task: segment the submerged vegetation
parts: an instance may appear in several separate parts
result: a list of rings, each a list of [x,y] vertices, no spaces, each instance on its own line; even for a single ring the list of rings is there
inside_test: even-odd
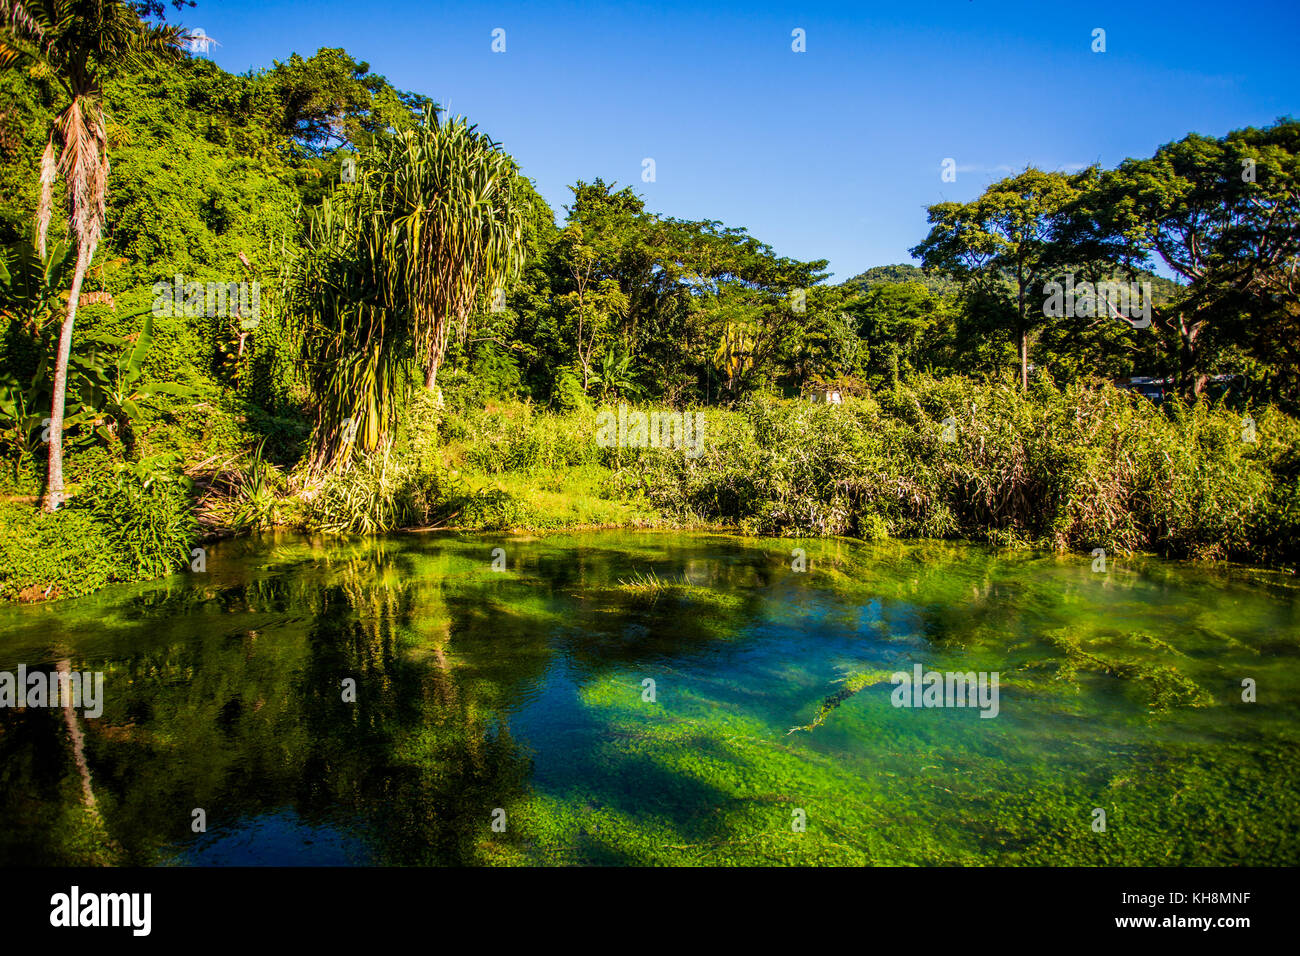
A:
[[[825,722],[834,710],[857,693],[868,688],[890,683],[891,672],[878,670],[871,670],[849,675],[839,680],[840,688],[825,699],[811,723],[789,729],[787,735],[799,731],[811,731]]]
[[[1295,666],[1300,646],[1293,579],[1256,570],[1237,581],[1205,566],[1133,558],[1098,576],[1073,559],[957,543],[744,538],[721,535],[618,531],[507,538],[509,571],[491,571],[489,549],[502,538],[450,535],[320,539],[285,534],[217,543],[209,559],[220,586],[190,575],[58,606],[0,609],[6,661],[44,659],[52,648],[113,681],[102,718],[86,722],[86,755],[99,818],[81,814],[79,772],[52,742],[62,717],[39,709],[0,711],[0,861],[82,863],[158,863],[1061,865],[1294,865],[1300,858]],[[891,705],[889,675],[919,662],[940,671],[1001,673],[1001,711],[995,721],[963,709],[899,710]],[[700,586],[651,603],[619,582],[676,579],[683,567]],[[338,697],[338,675],[356,677],[362,720]],[[1243,702],[1242,675],[1267,688],[1268,702]],[[193,806],[210,807],[207,834],[191,832]],[[790,568],[791,547],[807,548],[807,571]],[[1107,812],[1106,832],[1092,830],[1094,808]],[[495,809],[510,821],[504,833],[490,827]]]
[[[1192,680],[1182,674],[1173,663],[1158,664],[1129,659],[1104,658],[1083,649],[1078,639],[1063,629],[1043,634],[1044,641],[1061,652],[1062,658],[1052,663],[1058,680],[1075,681],[1081,668],[1133,682],[1146,698],[1152,711],[1166,711],[1179,706],[1201,707],[1212,703],[1212,697]],[[1170,655],[1179,656],[1180,652],[1164,642],[1142,634],[1130,634],[1127,639],[1134,644],[1158,647]]]

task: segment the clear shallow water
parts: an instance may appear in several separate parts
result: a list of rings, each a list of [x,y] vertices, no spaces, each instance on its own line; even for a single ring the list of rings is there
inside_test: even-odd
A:
[[[206,571],[46,606],[0,608],[0,670],[70,665],[106,674],[104,715],[80,721],[95,810],[83,807],[81,776],[60,710],[0,710],[0,863],[363,864],[1295,864],[1300,861],[1300,591],[1289,576],[1150,561],[1111,560],[1108,574],[1093,574],[1090,558],[1000,553],[967,544],[757,540],[712,535],[605,532],[538,538],[398,536],[363,543],[278,536],[211,547]],[[999,716],[986,720],[971,708],[896,709],[887,675],[918,663],[928,670],[1000,673]],[[621,584],[652,571],[672,587],[650,594]],[[807,550],[808,572],[791,571],[791,548]],[[1257,681],[1258,702],[1241,701],[1242,679]],[[507,571],[492,571],[492,548],[505,548]],[[356,680],[356,703],[343,701],[343,679]],[[193,833],[194,809],[205,811],[207,832]],[[1106,811],[1106,832],[1094,832],[1095,807]],[[643,700],[644,680],[654,680],[655,701]]]

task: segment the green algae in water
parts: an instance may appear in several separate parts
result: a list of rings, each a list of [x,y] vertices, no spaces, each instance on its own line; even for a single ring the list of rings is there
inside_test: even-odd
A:
[[[280,535],[212,547],[207,571],[46,606],[0,608],[0,671],[69,659],[75,669],[105,672],[104,716],[82,721],[96,810],[87,810],[59,711],[0,710],[0,862],[12,863],[369,864],[1295,865],[1300,859],[1300,714],[1300,593],[1287,578],[1254,572],[1138,559],[1093,575],[1088,559],[1015,553],[947,542],[788,541],[701,534],[606,532],[523,539],[426,535],[336,541]],[[996,720],[968,708],[900,709],[891,705],[889,676],[921,663],[927,670],[999,673],[1001,705]],[[507,548],[507,571],[492,570],[492,548]],[[791,548],[806,549],[807,572],[793,570]],[[192,811],[206,809],[207,832],[192,832]],[[1106,833],[1091,831],[1095,807],[1107,811]],[[342,680],[356,681],[356,703],[343,701]],[[1259,689],[1256,703],[1241,699],[1246,678]]]
[[[1131,683],[1145,698],[1152,711],[1167,711],[1181,706],[1202,707],[1212,704],[1212,696],[1171,663],[1156,663],[1128,658],[1107,658],[1085,651],[1069,629],[1060,629],[1044,634],[1046,642],[1062,653],[1060,658],[1046,662],[1056,670],[1058,679],[1075,680],[1081,668],[1108,675]],[[1169,659],[1187,656],[1165,641],[1142,633],[1131,633],[1126,637],[1133,647],[1153,647]]]
[[[869,670],[864,672],[851,674],[837,682],[843,686],[825,699],[812,722],[808,724],[792,728],[788,733],[799,731],[810,731],[824,722],[838,706],[863,689],[889,683],[892,675],[889,671]]]

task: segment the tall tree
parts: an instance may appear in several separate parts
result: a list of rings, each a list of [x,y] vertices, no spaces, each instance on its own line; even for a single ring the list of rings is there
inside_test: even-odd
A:
[[[355,60],[342,48],[322,48],[309,58],[294,54],[256,77],[257,85],[271,93],[278,109],[274,122],[279,132],[293,144],[294,151],[309,156],[319,156],[340,146],[363,147],[373,145],[379,135],[393,129],[408,129],[415,126],[424,107],[433,103],[428,97],[394,89],[383,76],[371,72],[368,62]]]
[[[706,342],[713,343],[712,362],[722,376],[722,388],[731,399],[773,374],[777,360],[787,353],[809,321],[808,306],[810,291],[826,277],[827,260],[800,261],[775,255],[771,247],[748,234],[745,229],[726,227],[715,221],[676,224],[685,232],[672,265],[689,292],[687,311]]]
[[[116,71],[162,56],[178,56],[187,36],[180,26],[148,24],[142,20],[133,3],[111,0],[0,0],[0,68],[37,67],[55,78],[68,103],[54,118],[40,168],[41,193],[36,215],[37,244],[42,258],[46,253],[46,238],[54,207],[54,186],[60,179],[64,182],[69,237],[77,252],[65,319],[61,325],[54,372],[45,510],[54,511],[63,499],[62,441],[68,365],[81,286],[100,239],[104,222],[109,163],[102,82]]]
[[[927,333],[942,317],[944,301],[919,282],[876,282],[861,297],[850,304],[850,312],[856,317],[858,332],[868,350],[870,369],[877,382],[897,383],[901,375],[923,366],[923,354],[921,345]]]
[[[411,308],[413,338],[424,369],[426,388],[433,391],[452,328],[463,338],[471,311],[478,296],[494,297],[522,267],[523,239],[523,212],[515,192],[517,166],[495,141],[462,119],[439,124],[435,107],[425,105],[419,127],[399,132],[381,145],[366,173],[366,188],[373,196],[373,208],[390,227],[387,252],[391,288]]]
[[[1153,314],[1156,326],[1173,339],[1179,376],[1185,392],[1198,393],[1204,386],[1215,347],[1235,338],[1246,341],[1266,364],[1274,364],[1279,349],[1287,358],[1285,365],[1294,368],[1300,359],[1291,291],[1300,257],[1300,121],[1284,120],[1269,128],[1237,130],[1220,139],[1194,134],[1160,147],[1150,159],[1127,159],[1080,198],[1085,220],[1091,224],[1091,240],[1120,265],[1143,264],[1156,260],[1185,283],[1186,292]],[[1294,390],[1297,384],[1292,374],[1288,384]]]
[[[1063,211],[1078,192],[1079,177],[1029,167],[1021,174],[996,182],[970,203],[943,202],[929,207],[928,221],[933,225],[928,237],[909,252],[922,260],[926,269],[946,273],[989,294],[1006,286],[1010,297],[1009,315],[1018,346],[1021,386],[1027,389],[1029,359],[1034,329],[1044,321],[1040,302],[1031,300],[1031,289],[1042,282],[1056,261],[1052,243]]]
[[[357,183],[338,186],[309,219],[303,254],[292,265],[292,292],[302,330],[301,351],[317,406],[311,465],[315,472],[348,466],[356,449],[374,451],[390,440],[410,358],[418,364],[426,388],[433,391],[453,328],[463,339],[475,303],[494,298],[520,266],[523,244],[523,211],[515,164],[496,143],[462,120],[440,125],[433,107],[425,107],[419,128],[398,131],[361,155]]]
[[[566,272],[564,278],[572,289],[558,298],[566,319],[566,330],[572,339],[581,371],[583,392],[589,391],[594,363],[604,354],[604,347],[613,338],[613,323],[627,315],[629,302],[615,277],[600,274],[600,257],[596,249],[585,242],[582,227],[575,223],[563,230],[555,244],[555,254],[564,265]]]
[[[566,225],[553,249],[549,266],[555,276],[556,301],[563,307],[558,338],[562,348],[568,349],[568,341],[575,340],[585,389],[589,385],[593,363],[600,358],[603,368],[618,360],[604,349],[617,339],[623,347],[631,348],[637,361],[629,361],[627,373],[644,381],[655,377],[650,361],[656,339],[663,334],[660,314],[664,292],[670,282],[662,268],[662,238],[667,230],[659,216],[646,212],[643,200],[629,187],[618,189],[598,178],[593,183],[580,182],[570,187],[574,201],[566,207]]]

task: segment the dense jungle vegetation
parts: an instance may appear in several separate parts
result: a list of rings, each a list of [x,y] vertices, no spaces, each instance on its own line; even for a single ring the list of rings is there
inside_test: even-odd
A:
[[[787,259],[741,227],[656,213],[633,188],[598,178],[576,182],[558,218],[501,143],[335,48],[237,76],[185,51],[185,34],[157,4],[55,0],[0,6],[0,599],[46,600],[193,567],[205,538],[284,525],[337,534],[448,526],[480,529],[729,524],[758,533],[977,538],[1000,544],[1294,563],[1300,533],[1300,123],[1289,119],[1216,137],[1194,134],[1111,168],[1067,173],[1030,169],[991,185],[975,201],[932,205],[912,254],[922,265],[886,265],[830,283],[826,262]],[[702,456],[596,444],[598,410],[619,406],[704,411],[707,442]],[[1145,322],[1123,318],[1095,289],[1104,281],[1150,283]],[[213,307],[210,286],[257,286],[255,308]],[[1045,289],[1067,279],[1081,290],[1076,309],[1045,309]],[[1158,380],[1163,402],[1115,385],[1137,375]],[[843,405],[809,404],[812,389],[839,391]]]

